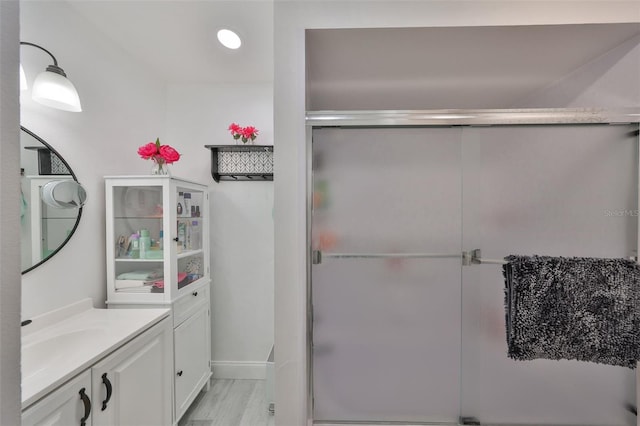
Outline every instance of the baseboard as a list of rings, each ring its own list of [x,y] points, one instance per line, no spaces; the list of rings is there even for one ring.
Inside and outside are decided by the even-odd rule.
[[[211,363],[213,370],[213,379],[265,379],[266,369],[266,362],[236,361],[212,361]]]

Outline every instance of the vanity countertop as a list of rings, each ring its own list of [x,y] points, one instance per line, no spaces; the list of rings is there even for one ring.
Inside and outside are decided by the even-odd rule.
[[[85,299],[68,306],[33,318],[31,323],[22,327],[22,406],[23,410],[59,386],[157,323],[170,314],[170,309],[94,309],[91,299]]]

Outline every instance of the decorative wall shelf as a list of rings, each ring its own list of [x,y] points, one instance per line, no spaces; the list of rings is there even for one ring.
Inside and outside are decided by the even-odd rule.
[[[23,149],[36,151],[38,156],[38,175],[72,175],[67,165],[57,154],[49,148],[44,146],[27,146]]]
[[[210,149],[212,162],[211,171],[214,181],[273,181],[273,145],[205,145],[205,148]]]

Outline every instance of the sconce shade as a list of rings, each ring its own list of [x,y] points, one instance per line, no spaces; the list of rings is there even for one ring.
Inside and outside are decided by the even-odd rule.
[[[75,87],[66,77],[61,69],[55,66],[49,66],[46,71],[39,74],[36,78],[33,85],[32,94],[33,100],[43,105],[67,111],[78,112],[82,112],[79,96]]]
[[[19,69],[20,81],[20,90],[23,91],[28,89],[25,72],[21,64],[20,65]]]

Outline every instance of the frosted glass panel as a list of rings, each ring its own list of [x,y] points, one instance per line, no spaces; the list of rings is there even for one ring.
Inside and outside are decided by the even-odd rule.
[[[637,126],[535,126],[467,128],[463,131],[463,238],[465,250],[480,248],[484,258],[501,258],[509,254],[602,257],[627,257],[636,249],[637,193],[637,171],[636,164]],[[484,424],[615,425],[635,425],[635,418],[626,411],[625,403],[635,404],[634,373],[631,369],[574,361],[515,361],[508,358],[505,336],[503,281],[501,266],[488,264],[463,268],[462,309],[462,385],[461,414],[476,417]]]
[[[635,425],[635,418],[625,407],[635,403],[635,374],[631,369],[574,361],[513,361],[507,357],[504,314],[504,281],[500,264],[461,266],[460,258],[426,259],[335,259],[327,253],[436,253],[453,254],[480,248],[484,258],[498,259],[510,254],[626,258],[637,248],[637,158],[638,126],[560,125],[556,126],[507,126],[480,128],[316,129],[313,134],[313,185],[312,246],[325,254],[321,264],[312,266],[314,421],[408,422],[457,422],[459,416],[473,417],[487,425],[573,425],[612,426]]]
[[[393,421],[452,422],[457,420],[459,410],[460,352],[460,259],[332,259],[325,256],[321,264],[312,267],[314,419],[322,421]],[[426,129],[315,129],[313,135],[313,159],[314,197],[312,245],[326,253],[461,253],[461,184],[460,129]]]

